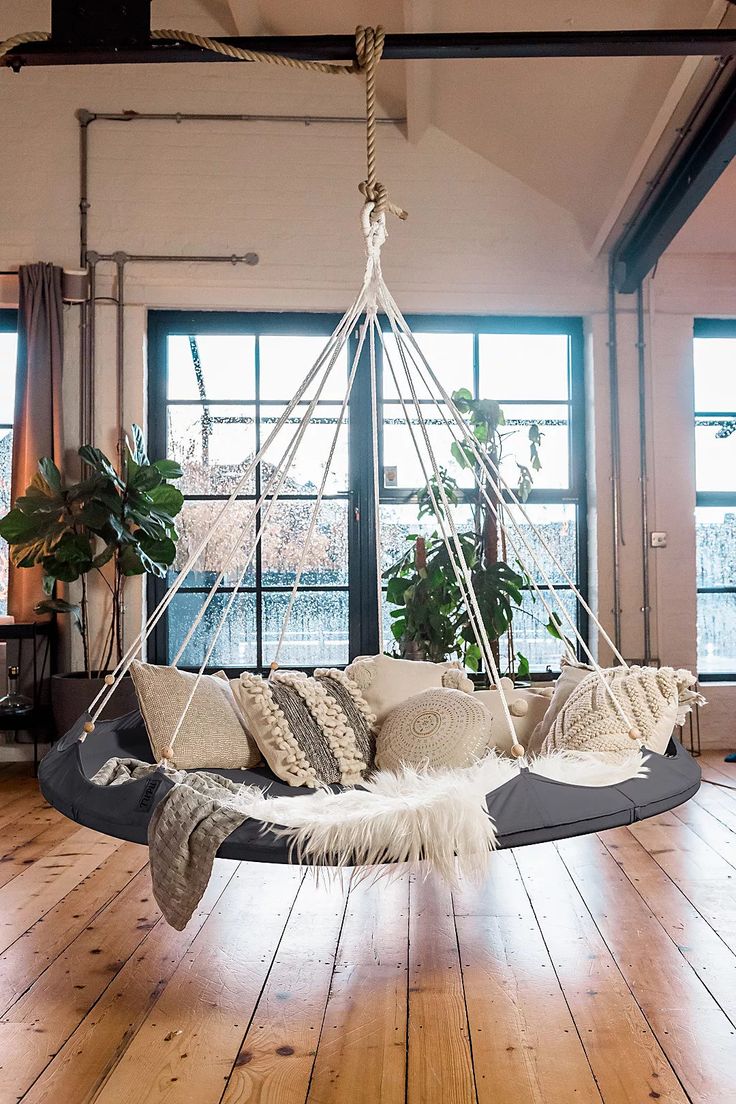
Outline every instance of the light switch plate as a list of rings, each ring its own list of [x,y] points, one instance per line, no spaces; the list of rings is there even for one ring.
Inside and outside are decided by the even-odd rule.
[[[650,534],[650,543],[652,548],[663,548],[667,546],[667,532],[663,531],[652,531]]]
[[[383,481],[384,487],[389,488],[396,487],[398,482],[398,474],[396,465],[391,465],[383,467]]]

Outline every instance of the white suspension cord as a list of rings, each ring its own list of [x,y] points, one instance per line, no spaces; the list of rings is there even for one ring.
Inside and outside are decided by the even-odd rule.
[[[334,456],[352,392],[356,374],[364,344],[369,319],[367,315],[362,327],[351,367],[345,396],[343,400],[320,486],[311,515],[308,531],[302,550],[294,582],[291,590],[278,641],[270,667],[272,671],[278,668],[278,663],[298,591],[307,557],[309,553]]]
[[[390,305],[382,294],[382,288],[379,288],[379,300],[385,311],[397,341],[397,346],[432,468],[434,476],[450,529],[453,543],[456,551],[459,567],[465,581],[468,609],[472,608],[475,617],[474,632],[479,630],[480,638],[478,642],[482,651],[494,684],[499,691],[503,714],[512,742],[512,751],[519,759],[525,756],[525,750],[518,742],[514,725],[501,683],[501,678],[478,604],[470,572],[465,559],[455,523],[434,452],[408,364],[390,310]],[[401,388],[397,386],[397,391],[401,395]]]
[[[481,630],[475,616],[475,612],[467,593],[465,579],[456,561],[454,548],[446,528],[444,511],[438,505],[432,482],[431,475],[427,468],[425,459],[414,429],[412,418],[401,390],[397,374],[390,355],[382,339],[382,335],[378,335],[382,341],[383,353],[397,391],[402,410],[422,472],[435,515],[439,523],[443,539],[453,571],[479,647],[484,654]]]
[[[287,462],[279,474],[276,486],[271,493],[269,501],[264,513],[250,554],[230,595],[199,668],[183,709],[172,734],[169,744],[162,752],[162,759],[168,761],[173,760],[173,747],[195,695],[203,675],[229,616],[268,522],[277,502],[281,488],[291,468],[333,365],[334,359],[323,378],[318,389],[301,421],[290,448],[290,454]],[[195,620],[192,630],[196,630],[206,611],[203,606]]]
[[[530,518],[523,504],[498,470],[495,470],[501,485],[507,492],[513,504],[516,505],[574,594],[576,599],[592,620],[600,632],[602,637],[612,650],[614,656],[622,666],[628,667],[626,661],[577,587],[564,565]],[[386,295],[404,335],[423,363],[440,395],[450,410],[463,435],[467,437],[467,425],[446,390],[428,362],[389,290],[384,284]],[[478,456],[477,442],[469,437],[468,442]],[[484,457],[480,455],[479,460],[491,476]]]
[[[456,421],[463,435],[464,442],[471,447],[477,461],[484,470],[499,501],[503,500],[501,486],[506,490],[550,555],[569,580],[569,577],[530,518],[523,505],[501,475],[497,466],[480,452],[477,442],[470,432],[466,423],[424,356],[407,326],[404,334],[409,338]],[[551,582],[546,571],[529,546],[522,528],[511,514],[513,524],[550,590],[556,596],[561,611],[571,630],[578,640],[621,720],[626,724],[631,739],[639,739],[640,733],[626,713],[587,644],[579,633],[577,626],[566,607],[559,599],[557,590]],[[387,295],[383,296],[387,316],[390,321],[397,316],[394,302],[386,288]],[[571,588],[585,609],[590,609],[570,579]],[[595,616],[590,614],[605,636],[605,632]],[[403,343],[396,333],[397,343],[401,349]],[[499,481],[494,480],[494,472]],[[425,385],[430,390],[425,378]]]
[[[94,698],[89,708],[91,720],[85,723],[82,736],[94,730],[94,724],[110,699],[119,680],[128,670],[133,659],[164,614],[210,541],[220,529],[232,505],[241,493],[258,465],[290,417],[307,390],[334,349],[339,353],[356,321],[364,310],[370,285],[373,280],[373,266],[368,262],[363,284],[352,305],[339,322],[319,356],[263,444],[257,452],[218,513],[208,531],[202,538],[189,557],[177,578],[158,604],[141,631],[111,673],[105,677],[105,685]]]
[[[382,571],[380,493],[378,448],[379,442],[379,416],[377,396],[377,379],[375,331],[380,328],[377,323],[375,309],[373,309],[369,343],[370,353],[371,424],[373,459],[373,496],[376,561],[375,565],[377,596],[378,653],[382,654],[384,650]]]

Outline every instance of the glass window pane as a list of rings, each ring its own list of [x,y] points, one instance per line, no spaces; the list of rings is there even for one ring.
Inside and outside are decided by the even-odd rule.
[[[722,338],[695,338],[694,345],[695,389],[695,410],[700,411],[736,411],[736,336]]]
[[[177,484],[184,494],[219,494],[230,493],[238,482],[255,454],[255,440],[254,407],[208,407],[183,405],[168,407],[167,456],[181,463],[185,475]],[[255,479],[251,478],[242,493],[254,493]]]
[[[559,670],[561,657],[564,651],[562,643],[550,634],[546,628],[549,617],[539,598],[532,592],[526,592],[522,604],[522,610],[516,613],[513,620],[513,648],[515,653],[520,652],[528,659],[532,670],[541,671],[549,666],[554,670]],[[562,611],[563,607],[574,621],[577,615],[577,601],[569,591],[559,590],[544,595],[547,604],[560,618],[564,635],[574,642],[574,635]]]
[[[715,507],[700,507],[695,510],[696,530],[697,582],[698,587],[736,587],[736,507],[721,508]]]
[[[699,491],[733,491],[736,486],[736,421],[724,423],[718,420],[697,418],[695,436],[696,442],[696,483]]]
[[[214,532],[183,585],[187,587],[211,586],[224,566],[228,564],[222,586],[236,586],[250,556],[255,532],[252,519],[254,501],[235,502],[229,507],[223,524]],[[177,521],[179,536],[176,559],[169,575],[169,584],[173,581],[205,535],[213,530],[214,524],[224,505],[222,500],[209,501],[186,501]],[[255,582],[254,557],[240,585],[249,586]]]
[[[568,335],[564,334],[480,334],[479,339],[479,397],[501,400],[566,400],[568,396]]]
[[[381,567],[383,571],[399,560],[411,545],[407,538],[411,533],[427,537],[439,531],[436,521],[430,514],[418,520],[417,514],[418,508],[416,503],[389,504],[384,502],[381,506]],[[470,505],[462,504],[454,510],[454,519],[458,532],[467,531],[472,524],[472,509]]]
[[[426,333],[418,332],[414,335],[422,354],[448,393],[460,388],[473,389],[473,335],[469,333]],[[406,377],[400,352],[393,333],[384,334],[387,357],[384,357],[383,376],[383,399],[395,399],[399,397],[394,378],[394,373],[399,383],[401,396],[411,398],[411,389]],[[410,344],[401,343],[417,396],[421,398],[437,394],[433,384],[430,392],[422,380],[429,375],[419,355]],[[413,365],[418,361],[418,368]]]
[[[278,662],[285,667],[325,666],[347,664],[349,656],[348,613],[348,591],[323,592],[319,591],[302,591],[297,594],[290,616],[285,638]],[[289,592],[263,594],[263,658],[265,667],[270,663],[275,653],[289,601]]]
[[[385,467],[394,466],[398,469],[396,487],[407,490],[415,490],[425,485],[422,462],[427,473],[431,474],[433,469],[419,420],[412,408],[407,407],[414,432],[414,437],[405,422],[402,408],[399,403],[385,403],[384,407],[383,436],[383,462]],[[461,487],[473,487],[473,477],[471,472],[461,469],[452,456],[451,451],[454,438],[440,417],[438,411],[430,405],[423,405],[422,412],[433,453],[439,467],[444,467]]]
[[[698,670],[705,674],[732,674],[736,669],[736,593],[700,593],[698,597]]]
[[[236,595],[226,621],[218,638],[208,665],[214,668],[225,666],[246,667],[256,665],[256,614],[255,595],[250,592]],[[208,649],[232,594],[225,592],[215,595],[179,662],[181,666],[199,667]],[[179,592],[172,601],[168,613],[168,663],[172,662],[177,651],[204,603],[206,594]]]
[[[17,339],[17,334],[0,332],[0,425],[12,425],[14,418],[14,409]]]
[[[507,506],[505,510],[508,535],[507,542],[506,560],[513,566],[516,560],[520,561],[527,572],[540,586],[544,585],[544,572],[552,585],[565,584],[566,580],[562,571],[556,565],[553,556],[547,553],[538,537],[533,534],[530,522],[535,526],[554,555],[571,578],[576,581],[577,571],[577,539],[576,508],[574,504],[527,504],[524,508],[531,522],[526,520],[519,508]],[[539,563],[540,567],[534,567],[533,558]]]
[[[287,400],[294,395],[310,370],[321,355],[329,339],[327,335],[265,335],[260,338],[260,398],[271,400]],[[345,394],[348,376],[348,349],[345,345],[336,357],[320,395],[321,399],[342,400]],[[314,396],[332,358],[332,353],[319,370],[316,379],[309,387],[306,393],[307,399]]]
[[[205,399],[246,400],[255,398],[255,338],[251,335],[173,335],[168,337],[168,398],[173,399],[200,400]]]
[[[315,502],[279,500],[275,505],[264,528],[262,547],[262,582],[264,586],[290,586],[294,583],[314,512]],[[322,501],[302,572],[300,586],[305,587],[317,585],[348,585],[348,508],[347,501]]]
[[[558,489],[568,488],[570,481],[569,409],[566,405],[543,406],[507,404],[504,408],[506,423],[501,432],[505,434],[503,448],[504,457],[501,467],[503,478],[515,490],[519,476],[518,464],[529,465],[530,460],[529,429],[532,424],[538,425],[542,435],[539,451],[541,471],[532,472],[535,488]]]
[[[318,491],[328,462],[340,414],[340,406],[322,406],[315,411],[299,443],[291,467],[281,489],[284,494],[310,494]],[[324,492],[330,494],[345,492],[348,488],[348,422],[346,416],[340,429]],[[268,467],[268,463],[278,464],[289,444],[294,441],[299,432],[305,412],[305,407],[299,407],[292,415],[264,457],[264,472]],[[264,441],[283,413],[285,407],[265,402],[261,408],[261,434]]]

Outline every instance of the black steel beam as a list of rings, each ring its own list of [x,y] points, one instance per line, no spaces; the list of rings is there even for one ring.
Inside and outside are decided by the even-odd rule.
[[[658,56],[736,56],[736,30],[700,29],[634,30],[386,34],[383,57],[389,60]],[[1,59],[0,63],[16,69],[26,65],[48,65],[227,61],[231,59],[179,42],[156,41],[141,47],[95,48],[87,46],[71,49],[62,42],[26,44]],[[249,50],[278,53],[294,59],[343,62],[353,61],[355,51],[353,34],[275,37],[221,37],[221,41]]]
[[[633,293],[653,267],[709,191],[736,155],[736,71],[730,77],[703,122],[683,149],[682,153],[660,184],[654,188],[613,249],[614,269],[617,290],[623,293]]]

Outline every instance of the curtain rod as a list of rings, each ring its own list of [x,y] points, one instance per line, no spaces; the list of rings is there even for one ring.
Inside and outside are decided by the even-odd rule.
[[[691,29],[651,30],[629,29],[594,31],[474,32],[386,34],[382,58],[389,60],[425,60],[515,58],[668,56],[733,56],[736,52],[736,30],[695,28]],[[182,62],[227,62],[231,59],[176,41],[158,41],[138,47],[98,48],[81,47],[72,49],[51,41],[26,44],[0,59],[0,63],[17,70],[26,65],[53,65]],[[219,40],[242,49],[275,53],[299,60],[353,62],[355,54],[354,34],[268,37],[244,37],[218,36]]]

